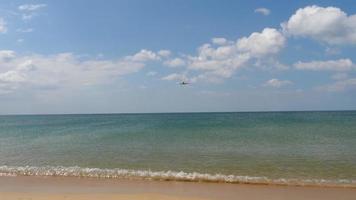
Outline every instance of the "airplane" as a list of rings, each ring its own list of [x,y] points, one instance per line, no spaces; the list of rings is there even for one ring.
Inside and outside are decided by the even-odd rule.
[[[178,84],[182,85],[186,85],[190,84],[190,83],[183,81]]]

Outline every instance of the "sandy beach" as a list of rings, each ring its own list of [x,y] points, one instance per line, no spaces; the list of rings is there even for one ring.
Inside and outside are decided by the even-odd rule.
[[[85,178],[51,177],[34,177],[21,176],[17,177],[0,177],[0,200],[43,200],[47,199],[52,200],[86,200],[97,199],[120,200],[134,199],[137,200],[189,200],[237,200],[242,199],[255,200],[259,199],[272,200],[280,200],[284,199],[297,200],[336,200],[354,200],[356,196],[356,189],[352,188],[299,187],[289,186],[275,186],[255,185],[233,184],[209,183],[176,182],[154,181],[128,180],[99,179]]]
[[[292,1],[230,0],[152,0],[148,1],[140,0],[0,0],[0,200],[356,200],[356,0],[306,0]]]

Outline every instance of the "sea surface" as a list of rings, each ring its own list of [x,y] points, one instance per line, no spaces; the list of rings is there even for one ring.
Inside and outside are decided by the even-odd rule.
[[[130,179],[205,181],[231,183],[281,184],[294,185],[331,185],[356,187],[356,111],[341,111],[339,112],[258,112],[224,113],[182,113],[160,114],[99,114],[77,115],[30,115],[0,116],[0,176],[38,175],[43,176],[67,176]]]

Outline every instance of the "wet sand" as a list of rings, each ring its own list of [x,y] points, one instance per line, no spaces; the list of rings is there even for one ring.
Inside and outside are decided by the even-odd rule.
[[[85,178],[55,177],[37,177],[20,176],[18,177],[0,177],[0,200],[85,200],[103,199],[112,200],[128,200],[132,199],[137,200],[237,200],[241,199],[248,200],[314,200],[356,200],[356,189],[352,188],[312,187],[279,186],[234,184],[214,183],[196,183],[190,182],[158,181],[126,180]]]

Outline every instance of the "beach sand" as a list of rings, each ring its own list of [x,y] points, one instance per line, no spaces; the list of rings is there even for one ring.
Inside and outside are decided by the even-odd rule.
[[[0,200],[92,200],[96,199],[119,200],[217,200],[237,200],[241,199],[250,200],[320,200],[356,200],[356,189],[352,188],[312,187],[279,186],[259,185],[230,184],[216,183],[204,183],[161,181],[125,180],[109,179],[80,178],[60,177],[34,177],[21,176],[17,177],[0,177]]]

